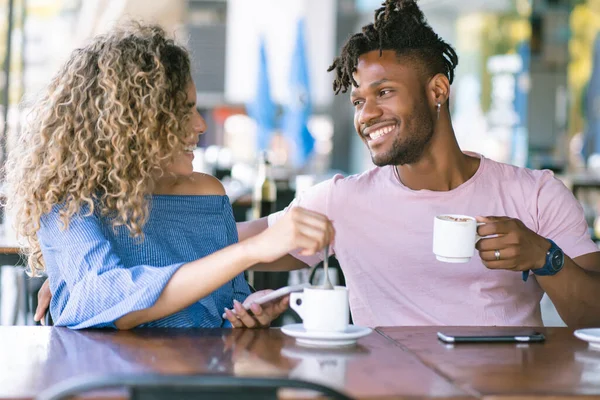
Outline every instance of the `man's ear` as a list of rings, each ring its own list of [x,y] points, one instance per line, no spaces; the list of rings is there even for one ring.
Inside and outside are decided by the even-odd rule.
[[[448,100],[450,93],[450,83],[446,75],[441,73],[438,73],[430,79],[428,86],[428,91],[430,99],[431,104],[435,105],[440,104],[445,104]]]

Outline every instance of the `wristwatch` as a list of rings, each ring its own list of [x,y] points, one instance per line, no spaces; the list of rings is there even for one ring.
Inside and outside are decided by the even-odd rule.
[[[563,268],[564,264],[564,254],[562,250],[551,240],[547,239],[551,246],[546,255],[546,260],[544,266],[541,268],[532,270],[535,275],[542,276],[551,276],[556,274]],[[529,270],[525,270],[522,274],[523,281],[527,281],[529,274]]]

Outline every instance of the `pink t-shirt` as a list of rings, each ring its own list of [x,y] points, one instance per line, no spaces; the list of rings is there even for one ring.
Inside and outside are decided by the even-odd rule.
[[[507,216],[517,218],[539,235],[554,240],[571,259],[599,250],[590,238],[582,208],[568,189],[548,171],[530,170],[496,162],[482,157],[479,169],[471,179],[452,191],[411,190],[397,180],[393,167],[376,167],[362,174],[344,178],[338,175],[309,189],[293,202],[290,207],[298,205],[325,214],[333,221],[337,233],[333,250],[342,267],[350,296],[350,304],[354,323],[365,326],[416,325],[465,325],[542,326],[540,303],[543,292],[533,275],[524,283],[520,272],[487,269],[482,263],[477,251],[469,263],[451,264],[437,261],[432,251],[433,218],[441,214],[462,214],[474,216]],[[320,260],[316,257],[303,257],[293,254],[311,266]],[[288,209],[269,216],[269,225],[274,224]]]

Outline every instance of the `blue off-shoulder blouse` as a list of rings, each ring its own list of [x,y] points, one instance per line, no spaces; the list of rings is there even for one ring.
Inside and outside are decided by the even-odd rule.
[[[59,215],[60,206],[55,206],[52,211],[42,217],[38,235],[52,294],[50,309],[55,325],[77,329],[95,327],[115,327],[114,322],[125,314],[152,306],[175,271],[186,263],[206,256],[238,241],[237,230],[228,197],[211,195],[152,195],[150,199],[149,217],[143,229],[145,239],[132,238],[126,227],[113,228],[110,220],[96,211],[87,217],[85,210],[72,218],[67,230],[63,230]],[[224,307],[230,308],[234,298],[242,302],[251,292],[242,272],[228,283],[192,305],[170,316],[141,325],[145,327],[216,327],[227,326],[222,317]]]

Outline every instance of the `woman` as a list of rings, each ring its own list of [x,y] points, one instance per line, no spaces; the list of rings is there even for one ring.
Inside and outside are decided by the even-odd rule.
[[[55,324],[72,328],[107,327],[126,329],[140,326],[155,327],[213,327],[228,326],[222,316],[224,308],[228,317],[234,315],[226,307],[242,312],[240,301],[251,302],[249,289],[242,272],[256,263],[274,261],[297,247],[312,255],[332,240],[332,224],[322,215],[299,209],[279,224],[257,236],[239,243],[231,207],[220,182],[211,176],[194,173],[192,168],[193,150],[206,125],[196,109],[196,88],[191,78],[189,57],[186,51],[167,38],[160,27],[135,25],[96,38],[86,47],[76,50],[51,83],[47,93],[34,108],[31,121],[8,162],[9,206],[15,210],[17,232],[28,241],[29,265],[33,273],[47,271],[52,297],[50,308]],[[253,308],[255,318],[243,317],[247,326],[265,326],[284,309],[282,303]]]

